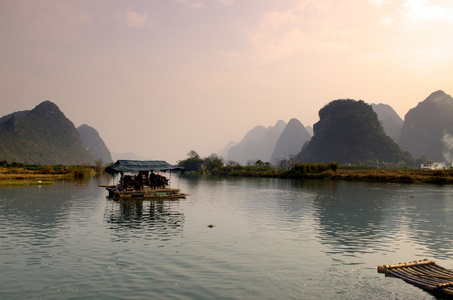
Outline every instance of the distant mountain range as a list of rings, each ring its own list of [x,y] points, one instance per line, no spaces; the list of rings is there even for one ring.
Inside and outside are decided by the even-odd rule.
[[[227,161],[234,161],[243,165],[259,160],[276,164],[279,160],[286,159],[299,153],[304,143],[308,141],[311,137],[309,133],[299,120],[295,119],[291,119],[288,124],[281,120],[276,123],[275,126],[263,127],[265,126],[257,126],[250,130],[238,144],[230,143],[221,153],[227,153],[226,158]]]
[[[442,91],[435,91],[407,113],[403,121],[389,104],[366,104],[363,100],[341,99],[331,102],[319,111],[320,120],[313,127],[305,126],[298,119],[292,119],[287,123],[281,120],[269,127],[257,126],[252,129],[237,143],[230,143],[222,151],[221,156],[243,165],[260,160],[274,164],[293,156],[299,161],[310,162],[332,162],[357,164],[358,163],[375,164],[379,163],[406,164],[414,163],[414,159],[436,162],[453,162],[453,98]],[[100,159],[105,163],[113,162],[112,155],[97,131],[93,128],[85,124],[76,129],[55,104],[49,101],[44,101],[33,109],[11,113],[0,118],[0,160],[30,164],[52,164],[75,165],[83,163],[93,164]],[[124,158],[137,158],[133,153],[113,156]]]
[[[404,163],[406,166],[414,163],[409,153],[403,152],[399,147],[384,131],[372,106],[362,101],[357,101],[350,99],[339,99],[331,102],[319,111],[320,121],[314,125],[314,135],[311,140],[296,157],[296,161],[322,163],[336,162],[342,164],[355,164],[378,165],[389,163],[393,164]]]
[[[297,155],[302,149],[303,145],[311,139],[311,135],[301,122],[297,119],[293,118],[288,123],[275,144],[274,149],[270,161],[272,164],[276,164],[278,161]]]
[[[96,130],[86,125],[79,127],[82,134],[79,133],[72,122],[61,112],[57,105],[49,101],[44,101],[33,109],[29,111],[21,111],[9,114],[0,119],[0,160],[6,160],[10,162],[21,162],[27,164],[35,164],[42,165],[49,164],[54,165],[61,164],[65,165],[90,164],[94,164],[97,159],[101,158],[106,162],[110,162],[111,158],[110,153],[106,146],[101,152],[100,150],[104,145]],[[84,137],[82,142],[81,134]],[[93,151],[92,153],[86,149]]]
[[[109,163],[113,162],[112,156],[109,150],[97,131],[97,130],[91,127],[86,124],[84,124],[77,128],[77,130],[81,138],[83,147],[91,153],[93,157],[97,160],[101,159],[103,163]]]
[[[220,155],[242,164],[260,159],[275,164],[280,160],[295,154],[300,161],[323,162],[336,161],[340,163],[361,163],[366,162],[375,164],[379,162],[398,163],[415,163],[412,158],[437,162],[453,162],[453,98],[442,91],[438,91],[433,93],[425,100],[406,114],[404,122],[391,106],[384,104],[367,104],[363,101],[348,100],[337,100],[320,110],[320,120],[313,129],[309,126],[304,127],[299,120],[292,118],[276,140],[275,134],[282,129],[283,121],[276,131],[273,126],[268,127],[258,126],[249,131],[239,143],[227,146]],[[342,116],[327,107],[331,105],[340,109]],[[269,130],[274,130],[274,135],[268,141],[266,135]],[[299,151],[305,143],[304,151]],[[326,111],[330,112],[325,118]]]
[[[372,108],[376,113],[380,122],[382,125],[385,133],[389,136],[396,142],[399,140],[400,135],[403,125],[403,120],[395,111],[390,105],[382,104],[371,104]]]
[[[240,164],[244,165],[251,161],[261,160],[266,162],[270,161],[273,152],[277,141],[284,129],[285,129],[286,123],[280,120],[273,126],[266,127],[262,126],[257,126],[250,130],[238,144],[230,148],[227,155],[227,161],[234,161]]]
[[[402,149],[409,151],[413,156],[418,158],[422,156],[433,162],[453,162],[453,98],[442,91],[436,91],[429,96],[406,114],[404,123],[398,143]]]

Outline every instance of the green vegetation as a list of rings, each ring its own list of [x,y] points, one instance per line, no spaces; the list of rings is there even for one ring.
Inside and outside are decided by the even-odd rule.
[[[264,163],[259,160],[253,165],[243,166],[237,165],[239,164],[230,163],[230,165],[215,169],[212,173],[214,175],[233,176],[256,177],[280,177],[281,171],[274,168],[268,163]]]
[[[40,185],[51,185],[56,183],[52,181],[32,180],[0,180],[0,187],[4,187],[7,186],[11,187],[16,186],[21,186]]]
[[[395,142],[388,136],[384,132],[375,112],[373,110],[371,106],[362,101],[358,101],[348,99],[344,100],[336,100],[331,102],[319,111],[320,121],[314,125],[314,135],[312,139],[302,150],[296,157],[296,161],[311,162],[322,162],[327,163],[331,161],[335,161],[343,165],[352,164],[359,165],[375,166],[389,163],[401,167],[414,166],[414,162],[408,152],[403,152]]]
[[[416,183],[453,184],[453,169],[449,170],[427,170],[390,167],[385,168],[379,167],[371,167],[364,165],[344,166],[335,162],[325,163],[297,163],[291,158],[287,160],[281,160],[275,168],[268,162],[259,161],[251,162],[246,166],[242,166],[233,161],[228,161],[225,166],[222,158],[214,154],[206,158],[202,158],[194,151],[190,151],[187,159],[178,162],[178,166],[186,167],[186,174],[193,175],[243,176],[244,177],[264,177],[298,179],[318,179],[385,182]]]
[[[15,162],[9,163],[5,160],[2,161],[0,161],[0,186],[16,186],[39,185],[47,185],[54,184],[54,180],[65,179],[71,180],[88,178],[96,174],[102,173],[104,169],[99,163],[103,163],[101,159],[96,166],[79,165],[77,166],[49,165],[27,165]]]
[[[219,157],[215,154],[211,154],[209,157],[202,159],[198,154],[198,153],[192,150],[188,154],[188,158],[184,160],[178,161],[178,167],[184,167],[187,174],[211,174],[218,169],[223,167],[224,163],[224,159]]]
[[[309,178],[318,175],[327,176],[327,174],[335,173],[339,165],[333,162],[328,164],[315,164],[293,163],[288,167],[290,168],[280,167],[284,165],[287,167],[288,163],[285,159],[285,163],[280,163],[278,168],[274,168],[269,162],[265,162],[258,160],[254,162],[249,162],[248,166],[242,166],[233,161],[229,161],[225,166],[223,158],[219,157],[215,154],[211,154],[208,158],[202,158],[193,150],[188,153],[188,158],[184,160],[178,161],[178,166],[185,168],[186,174],[193,175],[210,175],[233,176],[258,177],[270,177],[293,178]]]
[[[319,163],[315,164],[315,163],[295,163],[291,169],[283,172],[280,177],[287,178],[330,178],[336,175],[339,166],[336,162],[332,162],[327,164]]]
[[[56,105],[49,101],[45,101],[37,106],[31,111],[14,113],[1,119],[0,126],[0,158],[11,161],[17,161],[26,164],[54,164],[75,165],[83,162],[89,164],[94,163],[94,158],[87,150],[83,148],[79,134],[71,121],[66,118]]]

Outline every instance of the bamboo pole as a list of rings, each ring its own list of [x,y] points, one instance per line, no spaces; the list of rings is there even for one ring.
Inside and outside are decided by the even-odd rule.
[[[390,265],[384,265],[378,266],[378,272],[381,273],[385,273],[385,270],[404,267],[409,267],[413,266],[422,265],[434,264],[436,262],[433,260],[429,260],[425,258],[424,260],[415,261],[406,263],[401,263]]]

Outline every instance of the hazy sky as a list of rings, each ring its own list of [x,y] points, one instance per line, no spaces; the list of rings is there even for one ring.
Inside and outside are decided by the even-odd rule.
[[[166,160],[173,163],[184,158],[190,150],[195,150],[203,157],[220,150],[230,141],[238,141],[255,125],[273,126],[280,119],[286,122],[296,117],[306,126],[318,122],[318,111],[330,101],[342,98],[361,99],[369,103],[383,103],[391,105],[401,117],[437,89],[453,94],[453,0],[129,0],[0,0],[0,116],[17,111],[31,109],[46,99],[54,102],[77,127],[85,123],[97,129],[111,151],[119,153],[132,152],[144,158]]]

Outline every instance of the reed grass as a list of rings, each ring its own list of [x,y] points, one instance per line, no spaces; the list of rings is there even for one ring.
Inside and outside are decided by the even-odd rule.
[[[56,183],[52,181],[30,180],[18,180],[2,179],[4,180],[0,180],[0,187],[26,186],[39,185],[52,185]]]

